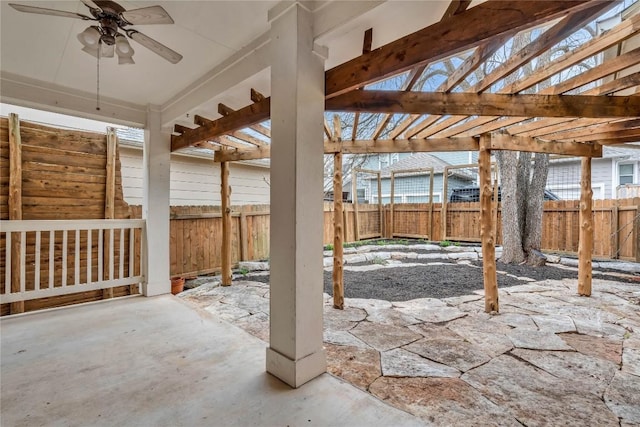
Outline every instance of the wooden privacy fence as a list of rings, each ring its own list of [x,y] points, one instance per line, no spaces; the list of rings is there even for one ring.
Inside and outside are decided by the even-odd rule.
[[[195,207],[172,207],[170,234],[171,276],[192,276],[220,271],[221,259],[222,222],[219,206],[199,206]],[[619,200],[594,200],[594,257],[613,258],[640,262],[640,198]],[[232,261],[235,265],[240,260],[260,260],[269,258],[269,205],[264,205],[232,207]],[[542,249],[556,252],[577,253],[579,226],[578,220],[579,206],[578,201],[549,201],[544,204]],[[417,236],[430,235],[429,240],[441,241],[444,228],[441,203],[426,204],[395,204],[394,221],[402,222],[403,234]],[[378,235],[381,225],[384,237],[390,237],[391,229],[390,205],[383,206],[382,224],[372,224],[372,218],[378,216],[378,205],[359,204],[357,217],[352,204],[344,202],[344,214],[345,242],[356,241],[355,227],[360,229],[361,241],[372,235]],[[447,203],[447,236],[458,236],[461,241],[479,241],[480,231],[480,213],[478,203]],[[324,244],[333,244],[333,203],[327,202],[324,207]],[[500,208],[498,206],[497,219],[498,226],[497,239],[498,245],[502,241]],[[135,215],[141,214],[139,208],[131,207]]]

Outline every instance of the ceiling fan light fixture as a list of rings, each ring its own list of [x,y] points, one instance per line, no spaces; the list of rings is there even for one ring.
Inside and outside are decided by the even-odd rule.
[[[132,56],[118,56],[118,63],[119,65],[128,64],[135,64],[134,60],[133,60]]]
[[[85,30],[78,34],[77,38],[82,44],[86,48],[92,48],[96,49],[100,41],[102,35],[98,29],[98,28],[94,26],[89,26]]]
[[[102,43],[101,44],[101,57],[111,58],[114,57],[115,52],[115,48],[113,45],[109,45]]]
[[[131,46],[125,36],[118,34],[115,41],[116,51],[119,57],[125,56],[129,57],[133,55],[133,50]]]

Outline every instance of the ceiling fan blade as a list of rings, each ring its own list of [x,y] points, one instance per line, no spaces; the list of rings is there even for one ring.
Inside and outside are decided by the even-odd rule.
[[[87,20],[93,20],[93,18],[77,13],[45,8],[9,3],[12,8],[21,12],[39,14],[54,16],[66,17]]]
[[[130,10],[121,13],[121,16],[129,23],[133,25],[162,24],[173,24],[174,22],[165,9],[158,5],[157,6],[153,6]]]
[[[90,0],[81,0],[82,3],[90,9],[94,9],[101,10],[101,9],[94,1]]]
[[[182,55],[181,55],[169,48],[155,40],[135,30],[132,30],[127,32],[130,38],[131,38],[145,47],[149,49],[170,62],[174,64],[178,63],[182,59]]]

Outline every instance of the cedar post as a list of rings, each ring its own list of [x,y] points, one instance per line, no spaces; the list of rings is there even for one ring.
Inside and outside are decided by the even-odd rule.
[[[115,128],[107,128],[106,176],[105,195],[105,204],[104,219],[115,219],[115,188],[116,166],[117,138]],[[103,240],[103,277],[113,281],[114,277],[109,277],[110,264],[114,262],[110,255],[110,239],[105,236]],[[113,298],[113,288],[107,288],[103,290],[103,299]]]
[[[334,223],[333,265],[333,307],[337,309],[344,309],[344,291],[343,268],[343,249],[344,235],[342,189],[342,153],[337,151],[334,155],[334,175],[333,179],[334,209],[333,215]]]
[[[22,154],[20,128],[19,119],[17,114],[11,113],[9,117],[9,163],[10,167],[9,184],[9,196],[8,200],[9,220],[22,220]],[[21,238],[20,233],[13,233],[11,244],[11,266],[4,266],[11,269],[11,293],[20,292],[21,272]],[[10,312],[11,314],[24,312],[24,301],[10,303]]]
[[[222,222],[222,247],[221,254],[222,258],[221,262],[222,276],[222,286],[230,286],[232,281],[231,260],[231,218],[230,199],[229,176],[229,162],[220,162],[221,172],[221,200]]]
[[[343,211],[342,190],[343,186],[342,171],[342,152],[338,151],[334,155],[333,195],[334,209],[333,215],[334,225],[333,264],[333,307],[342,310],[344,307],[344,291],[343,268],[343,252],[344,234]],[[338,115],[335,115],[333,122],[333,140],[337,142],[341,142],[341,123]]]
[[[593,228],[593,213],[592,209],[593,197],[593,193],[591,183],[591,157],[583,157],[581,164],[581,183],[580,206],[579,218],[580,228],[578,254],[578,293],[582,296],[591,296],[592,276]]]
[[[485,297],[485,312],[499,312],[499,305],[495,252],[495,236],[493,228],[492,207],[492,196],[493,192],[491,180],[491,152],[489,148],[491,136],[484,134],[480,139],[478,164],[479,168],[480,194],[481,226],[482,253],[483,259],[483,273]]]

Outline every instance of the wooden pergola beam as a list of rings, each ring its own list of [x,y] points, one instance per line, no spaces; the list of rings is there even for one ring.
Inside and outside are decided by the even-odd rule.
[[[640,134],[640,119],[632,119],[626,120],[592,125],[574,129],[570,129],[561,131],[546,135],[544,139],[561,140],[567,140],[577,138],[590,138],[597,134],[609,133],[633,129],[637,129]],[[608,138],[597,138],[600,139],[610,139]],[[586,140],[594,140],[592,139],[583,139]]]
[[[542,2],[530,0],[520,0],[515,8],[513,3],[497,0],[490,0],[457,15],[455,20],[446,19],[333,68],[325,73],[325,92],[328,99],[373,82],[410,69],[472,48],[495,38],[516,33],[573,12],[592,7],[596,0],[566,0],[550,2]],[[187,147],[208,139],[264,121],[270,117],[270,106],[269,97],[261,100],[208,124],[189,131],[179,136],[172,136],[172,151]],[[614,0],[605,0],[608,4]]]
[[[472,48],[492,38],[506,33],[513,34],[523,30],[557,18],[569,13],[593,6],[594,2],[583,0],[546,2],[523,0],[516,3],[490,0],[456,15],[456,19],[446,19],[381,47],[331,69],[326,72],[325,92],[328,99],[353,90],[359,87],[408,70],[418,65],[438,60]]]
[[[519,94],[519,95],[486,93],[479,94],[471,93],[450,93],[365,90],[350,92],[327,100],[325,105],[326,111],[333,111],[381,113],[399,113],[451,115],[505,116],[528,117],[582,117],[603,118],[628,117],[635,112],[640,115],[640,96],[614,96],[604,97],[600,96]]]
[[[463,12],[468,8],[471,3],[471,0],[452,0],[448,7],[443,15],[442,20],[450,18]]]
[[[486,141],[487,148],[493,150],[503,150],[520,151],[549,154],[568,155],[582,157],[602,157],[602,147],[600,144],[571,142],[545,141],[536,138],[513,136],[502,133],[497,134],[492,134],[491,138]]]
[[[226,116],[208,123],[197,128],[190,130],[179,136],[172,135],[171,142],[171,151],[175,151],[195,144],[202,141],[214,138],[252,125],[257,124],[270,118],[270,98],[266,98],[261,101],[238,110]]]
[[[397,153],[416,152],[439,152],[462,151],[478,151],[478,140],[475,138],[452,138],[450,139],[428,139],[368,140],[342,141],[341,143],[329,142],[325,142],[325,154],[335,153],[341,151],[345,154]]]

